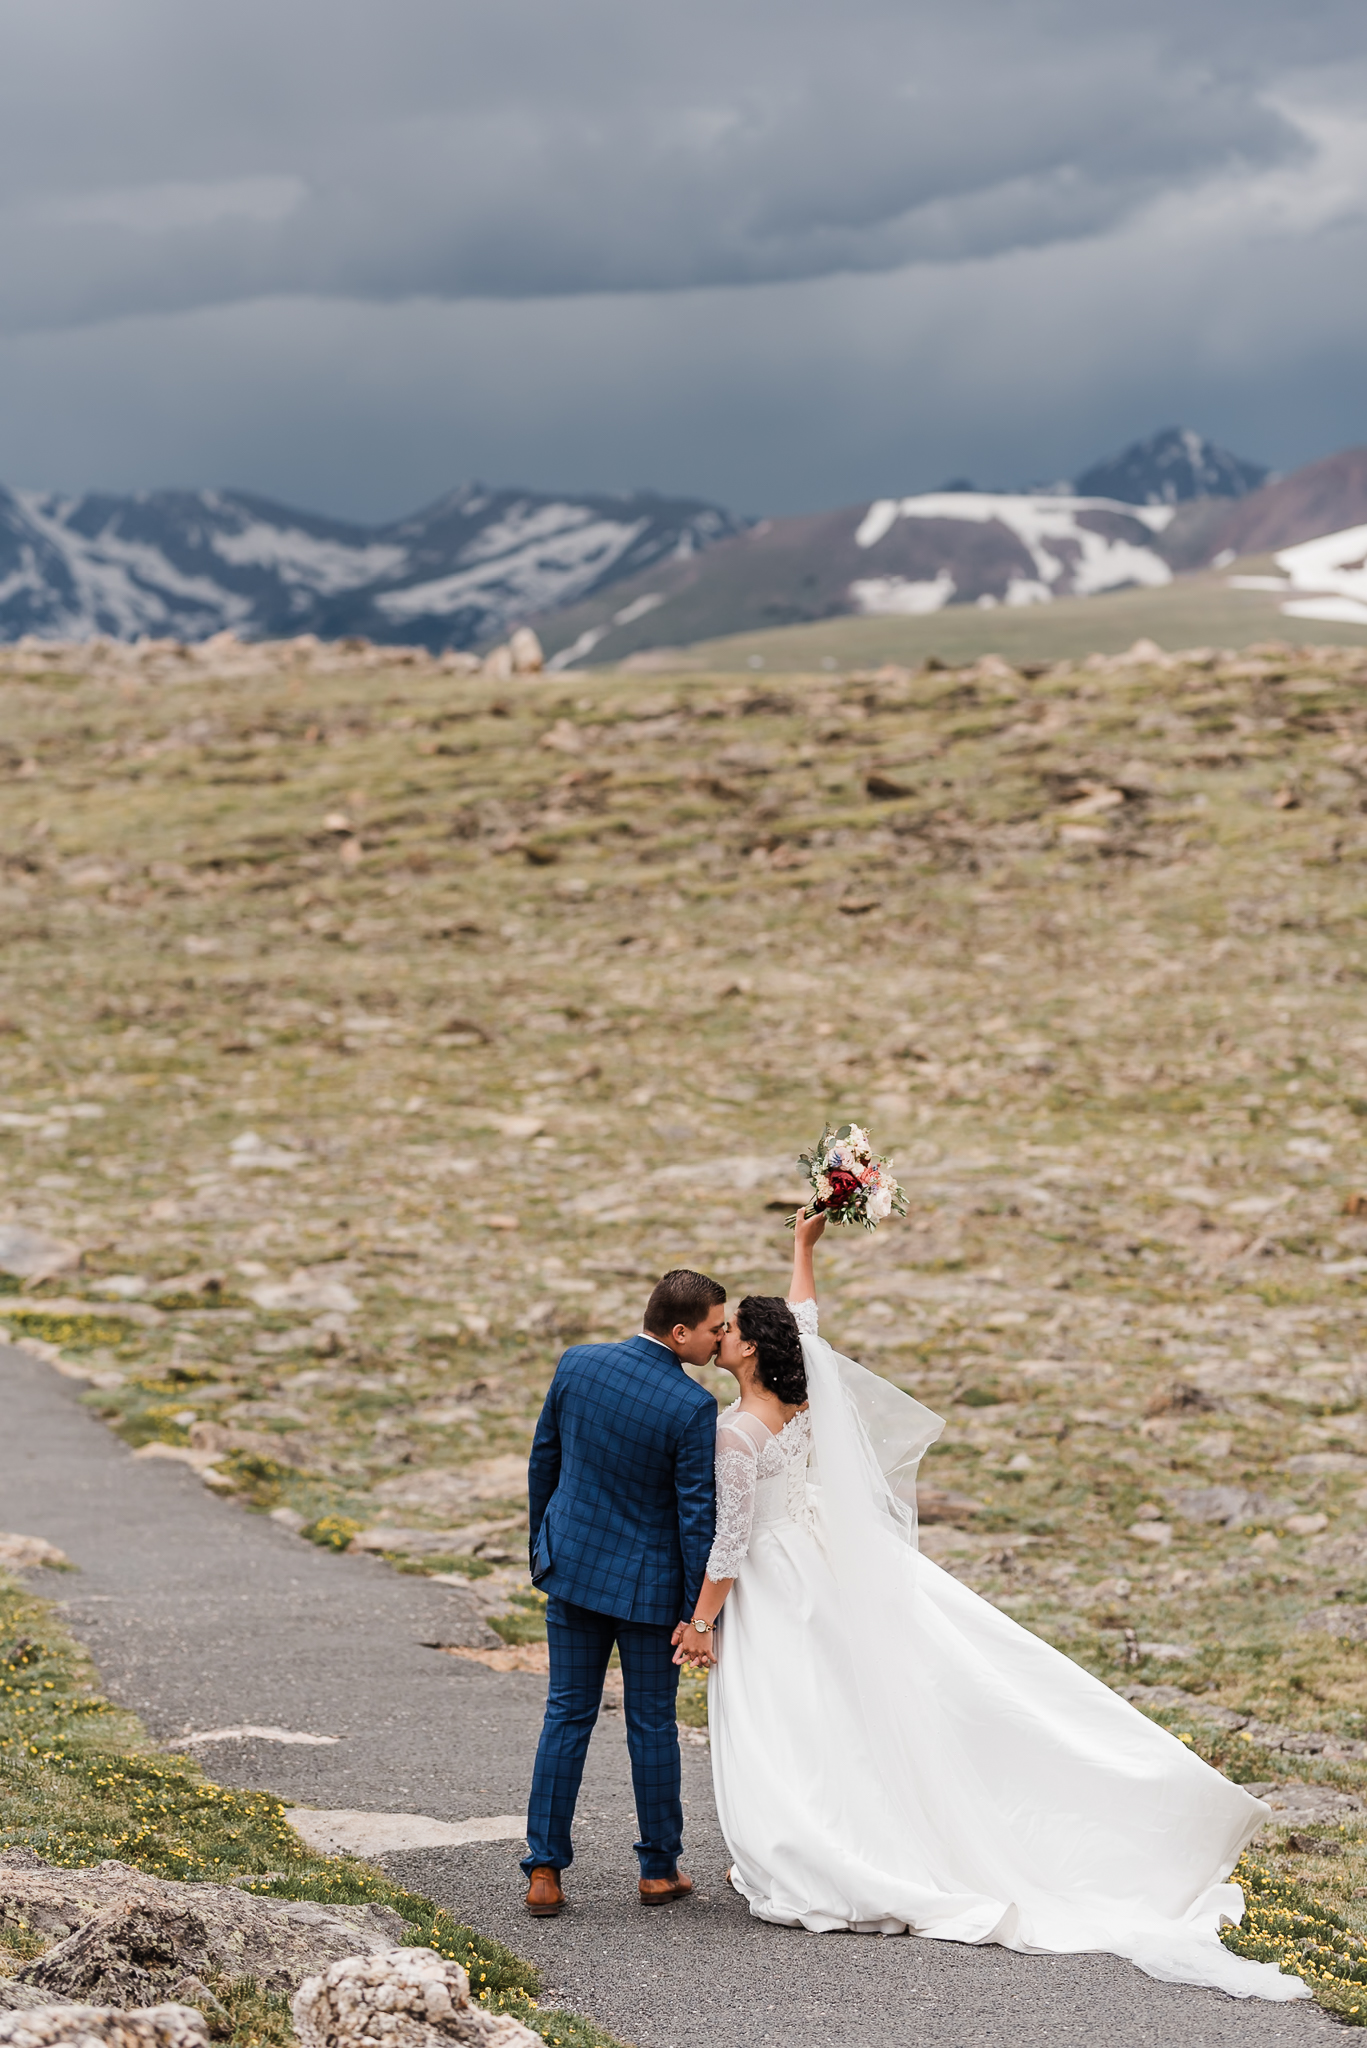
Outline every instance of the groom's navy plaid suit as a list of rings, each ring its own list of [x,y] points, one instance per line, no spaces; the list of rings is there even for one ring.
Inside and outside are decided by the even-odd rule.
[[[640,1834],[636,1847],[643,1877],[669,1877],[676,1869],[683,1833],[671,1631],[697,1601],[714,1533],[716,1401],[690,1378],[670,1349],[643,1335],[622,1343],[573,1346],[561,1358],[537,1427],[529,1467],[530,1546],[533,1577],[547,1597],[550,1681],[528,1812],[528,1872],[540,1864],[563,1870],[572,1861],[571,1827],[589,1739],[600,1708],[604,1678],[614,1641],[622,1659],[626,1722]]]

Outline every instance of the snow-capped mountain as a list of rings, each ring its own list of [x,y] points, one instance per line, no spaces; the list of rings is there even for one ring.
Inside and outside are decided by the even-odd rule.
[[[570,604],[654,564],[685,560],[744,525],[714,505],[650,495],[569,497],[467,486],[407,520],[372,529],[293,510],[247,493],[207,491],[71,496],[0,490],[0,638],[172,637],[194,640],[229,627],[245,637],[363,634],[380,641],[464,648],[497,636],[535,612]]]
[[[649,646],[668,645],[850,614],[925,614],[953,604],[1021,606],[1132,586],[1166,585],[1173,574],[1158,545],[1174,509],[1058,494],[1004,494],[964,490],[883,499],[815,517],[765,521],[690,561],[664,563],[606,592],[534,622],[556,668],[587,659],[614,660]]]
[[[1082,497],[1104,497],[1136,505],[1173,505],[1202,497],[1240,498],[1259,488],[1267,478],[1267,469],[1231,454],[1190,428],[1172,427],[1131,445],[1118,455],[1095,464],[1075,480],[1074,490]]]

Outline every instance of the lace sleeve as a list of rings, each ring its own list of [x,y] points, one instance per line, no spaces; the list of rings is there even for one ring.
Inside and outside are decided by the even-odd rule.
[[[818,1323],[818,1307],[815,1299],[787,1303],[794,1316],[800,1336],[815,1336],[819,1334]]]
[[[735,1577],[747,1553],[753,1519],[759,1449],[742,1427],[724,1422],[718,1427],[716,1459],[716,1497],[717,1507],[715,1536],[707,1567],[707,1577],[714,1582]]]

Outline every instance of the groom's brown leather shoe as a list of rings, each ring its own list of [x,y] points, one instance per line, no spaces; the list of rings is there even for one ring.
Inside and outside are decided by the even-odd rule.
[[[641,1901],[644,1905],[657,1906],[690,1895],[693,1889],[693,1880],[681,1870],[677,1870],[672,1878],[660,1879],[642,1879],[638,1882]]]
[[[527,1911],[534,1917],[552,1917],[559,1914],[565,1903],[559,1872],[550,1866],[536,1866],[531,1872],[526,1901]]]

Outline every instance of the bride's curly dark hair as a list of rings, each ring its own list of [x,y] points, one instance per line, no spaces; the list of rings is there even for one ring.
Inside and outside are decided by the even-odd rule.
[[[736,1311],[736,1324],[743,1341],[755,1344],[757,1372],[761,1384],[785,1404],[802,1404],[808,1399],[805,1369],[797,1323],[786,1301],[778,1297],[749,1296],[741,1300]]]

